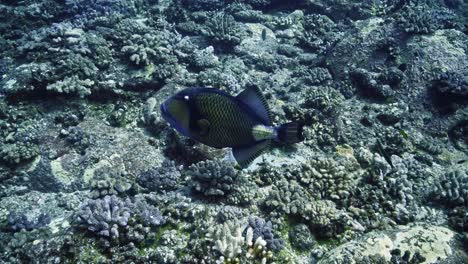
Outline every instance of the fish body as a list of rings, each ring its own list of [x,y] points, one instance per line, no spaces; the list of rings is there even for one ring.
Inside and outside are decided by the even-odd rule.
[[[220,148],[228,147],[232,148],[234,157],[241,166],[245,166],[267,149],[273,140],[285,143],[294,143],[302,140],[302,125],[293,122],[277,127],[272,126],[270,114],[267,103],[260,91],[256,88],[248,88],[235,97],[225,92],[210,88],[188,88],[179,92],[165,101],[161,106],[162,116],[178,131],[184,135],[211,147]]]

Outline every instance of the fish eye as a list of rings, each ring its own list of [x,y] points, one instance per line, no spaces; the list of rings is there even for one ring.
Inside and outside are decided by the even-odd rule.
[[[189,100],[190,99],[188,95],[185,95],[184,98],[184,100]]]

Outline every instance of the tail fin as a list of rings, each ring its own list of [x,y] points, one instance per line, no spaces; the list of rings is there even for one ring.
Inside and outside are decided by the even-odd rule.
[[[279,126],[277,129],[278,134],[277,139],[279,142],[287,144],[291,144],[300,142],[304,140],[303,132],[303,128],[304,124],[296,122],[290,122]]]

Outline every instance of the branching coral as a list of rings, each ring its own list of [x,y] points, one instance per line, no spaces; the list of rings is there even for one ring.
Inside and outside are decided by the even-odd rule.
[[[434,88],[438,90],[442,94],[449,94],[461,96],[468,96],[468,83],[467,76],[456,72],[448,72],[437,75],[435,79],[433,80],[433,84]]]
[[[243,233],[242,231],[243,227],[239,222],[236,221],[232,222],[226,222],[222,225],[209,228],[206,238],[214,244],[213,249],[218,252],[222,256],[215,262],[220,264],[243,263],[247,261],[249,263],[269,263],[273,256],[272,252],[267,250],[267,243],[261,235],[254,239],[254,229],[251,227],[247,227]]]
[[[419,252],[415,252],[411,257],[411,251],[407,250],[402,254],[401,250],[397,248],[398,249],[395,249],[390,252],[392,256],[391,257],[390,263],[409,264],[415,264],[424,263],[426,260],[426,258],[422,256]]]
[[[253,183],[249,181],[244,177],[246,176],[242,176],[242,180],[235,184],[234,188],[233,186],[233,191],[227,197],[226,202],[233,205],[244,206],[250,204],[254,201],[257,196],[257,186]]]
[[[142,200],[137,200],[133,205],[133,209],[135,213],[135,220],[141,224],[146,227],[154,227],[159,226],[165,223],[165,220],[158,209],[157,208],[153,206],[148,204],[146,201]]]
[[[149,204],[156,205],[160,208],[161,212],[166,218],[167,222],[173,224],[179,224],[185,221],[191,222],[195,220],[198,215],[204,210],[198,206],[193,204],[192,199],[188,197],[183,195],[179,192],[169,192],[162,194],[153,194],[144,195]]]
[[[15,166],[25,162],[29,161],[35,157],[39,154],[39,150],[37,145],[32,143],[16,142],[12,144],[0,144],[0,161],[10,166]]]
[[[323,87],[315,87],[315,89],[311,89],[305,94],[304,98],[303,107],[313,109],[315,109],[319,111],[323,118],[330,118],[335,116],[339,114],[340,106],[344,99],[337,91],[330,87],[327,86]]]
[[[116,179],[108,178],[107,179],[95,180],[91,181],[91,196],[94,198],[104,197],[108,195],[122,195],[130,189],[132,185],[130,183],[120,179]]]
[[[391,156],[391,160],[393,167],[393,173],[387,174],[384,181],[386,185],[382,186],[387,193],[396,199],[400,203],[404,205],[409,205],[414,201],[413,192],[413,184],[408,178],[408,169],[402,158],[395,155]]]
[[[47,225],[51,222],[51,218],[48,214],[44,213],[40,214],[35,222],[28,219],[28,217],[24,214],[10,213],[7,218],[7,229],[13,232],[16,232],[24,230],[30,231],[34,229],[43,227]]]
[[[452,209],[448,212],[448,220],[449,224],[453,229],[458,231],[461,232],[467,232],[468,230],[468,210],[466,206],[460,206]]]
[[[381,74],[373,72],[370,72],[365,69],[361,68],[355,68],[350,72],[350,76],[353,81],[360,91],[362,95],[380,100],[388,99],[394,96],[395,92],[390,85],[380,81]]]
[[[285,214],[290,216],[297,217],[309,225],[316,233],[319,237],[333,237],[344,232],[344,227],[350,225],[349,218],[345,212],[337,209],[335,203],[329,200],[314,200],[308,191],[301,186],[294,180],[288,180],[283,179],[275,184],[270,191],[264,202],[265,208],[281,214]]]
[[[305,205],[309,205],[312,198],[308,192],[295,181],[289,181],[282,179],[272,186],[272,188],[269,194],[264,203],[264,204],[268,209],[278,211],[290,215],[300,215],[305,209]]]
[[[293,77],[298,77],[307,85],[315,85],[324,84],[328,81],[332,80],[332,77],[330,73],[326,68],[318,67],[311,68],[309,67],[300,67],[293,73]]]
[[[121,200],[115,196],[107,196],[102,199],[94,200],[88,200],[87,204],[80,208],[80,210],[77,215],[77,220],[79,224],[97,235],[114,240],[118,240],[121,232],[127,227],[131,214],[131,208],[130,200]]]
[[[242,252],[242,248],[246,243],[246,239],[242,235],[242,227],[237,223],[224,223],[222,226],[209,230],[207,236],[213,240],[215,244],[213,248],[217,251],[224,257],[223,260],[226,259],[226,261],[233,260]]]
[[[284,247],[284,242],[282,239],[274,238],[273,229],[271,221],[266,222],[264,219],[257,217],[250,217],[248,221],[248,226],[243,233],[245,236],[249,229],[252,229],[253,233],[251,243],[256,242],[258,238],[262,238],[266,242],[266,246],[270,249],[276,251],[280,250]]]
[[[115,196],[105,196],[104,198],[95,200],[88,200],[86,204],[80,208],[77,214],[78,222],[88,230],[99,236],[114,239],[118,239],[123,229],[127,227],[131,214],[131,204],[130,200],[122,200]]]
[[[160,213],[158,209],[142,201],[133,202],[129,199],[124,200],[113,195],[94,200],[90,199],[82,206],[76,214],[76,220],[78,225],[86,229],[96,235],[104,239],[104,245],[107,246],[119,244],[121,245],[133,241],[141,241],[149,231],[151,227],[156,227],[162,225],[165,221]]]
[[[302,44],[306,47],[321,53],[325,52],[337,41],[339,36],[338,29],[334,22],[327,16],[323,15],[312,14],[305,16],[303,20],[303,24],[304,32],[300,39]]]
[[[240,43],[242,38],[244,34],[239,24],[235,21],[234,17],[228,14],[222,12],[214,13],[207,22],[206,30],[204,34],[215,42],[226,45],[230,46],[234,46]]]
[[[28,64],[24,64],[14,68],[4,75],[3,81],[0,89],[5,95],[10,95],[29,92],[33,91],[38,88],[33,83],[40,83],[50,78],[51,72],[51,67],[50,63],[30,63]]]
[[[411,141],[409,140],[407,135],[402,130],[398,130],[392,127],[386,127],[381,133],[381,137],[378,139],[375,147],[377,151],[385,157],[389,158],[393,155],[399,155],[410,150],[412,147]]]
[[[317,199],[330,199],[342,204],[346,203],[352,189],[356,184],[359,179],[358,163],[349,159],[342,159],[336,160],[329,158],[318,158],[310,160],[310,163],[304,164],[301,168],[290,172],[295,176],[297,181],[306,187],[310,194]]]
[[[404,224],[415,220],[418,214],[423,215],[422,209],[419,205],[426,191],[426,184],[420,183],[427,180],[427,175],[423,176],[425,172],[419,165],[410,154],[402,158],[396,155],[391,155],[389,164],[384,158],[377,154],[373,158],[371,162],[371,170],[353,191],[350,200],[351,207],[349,207],[349,211],[364,225],[373,228],[397,223]]]
[[[304,90],[303,95],[300,99],[300,103],[298,106],[292,105],[285,105],[283,108],[288,119],[296,120],[300,121],[309,126],[320,122],[327,123],[327,122],[331,123],[339,114],[340,110],[340,106],[344,99],[342,95],[339,92],[332,88],[327,86],[319,86],[313,87]]]
[[[76,94],[80,97],[84,97],[91,94],[91,89],[95,82],[89,79],[82,80],[75,76],[71,77],[67,77],[60,81],[47,85],[47,90],[55,92],[61,94]]]
[[[455,22],[455,13],[448,9],[444,8],[434,9],[425,4],[408,4],[399,14],[397,17],[397,22],[403,31],[409,33],[420,34],[424,34],[431,33],[438,29],[454,27],[456,23]]]
[[[267,246],[267,242],[261,237],[258,237],[253,244],[249,244],[249,247],[247,251],[246,258],[249,262],[260,263],[273,263],[271,264],[275,263],[270,261],[273,259],[273,252],[266,250]],[[249,232],[250,229],[246,230]],[[248,235],[247,238],[248,240]]]
[[[121,51],[129,56],[130,61],[131,61],[137,65],[147,65],[153,62],[155,57],[158,55],[158,52],[151,47],[157,47],[157,40],[155,36],[151,36],[147,34],[143,36],[137,35],[133,35],[131,40],[128,41],[128,45],[122,47]]]
[[[430,198],[435,201],[445,205],[449,207],[462,206],[467,206],[468,202],[468,177],[467,172],[461,169],[450,171],[440,177],[435,184],[431,193]]]
[[[77,153],[84,154],[86,149],[91,145],[91,138],[89,134],[85,133],[83,129],[79,127],[75,126],[73,126],[66,129],[61,130],[60,136],[64,137],[67,142],[76,149]],[[75,121],[69,120],[65,121],[66,122],[73,122]]]
[[[196,50],[193,55],[193,65],[199,69],[210,68],[215,66],[219,64],[219,62],[218,58],[214,53],[214,48],[210,46],[202,50]]]
[[[118,0],[114,1],[104,0],[99,1],[95,0],[66,0],[65,3],[67,7],[67,11],[71,13],[77,13],[82,16],[86,16],[90,18],[98,15],[100,16],[115,12],[119,13],[123,15],[135,15],[137,10],[137,6],[142,1],[130,1]]]
[[[149,170],[139,175],[137,182],[144,188],[150,191],[167,191],[174,190],[179,186],[177,186],[181,179],[181,173],[173,161],[165,160],[161,166],[152,168]]]
[[[332,202],[328,200],[321,200],[311,202],[309,206],[305,206],[303,214],[303,218],[306,219],[308,224],[318,237],[322,237],[328,238],[335,237],[345,231],[345,227],[349,225],[348,216],[342,211],[336,209],[336,205]]]
[[[182,3],[184,7],[190,10],[195,11],[206,10],[204,11],[214,10],[222,7],[225,3],[225,1],[215,0],[182,0],[181,4]]]
[[[225,196],[232,192],[235,185],[238,184],[243,176],[240,171],[236,170],[230,162],[219,160],[209,160],[205,161],[202,161],[192,165],[183,173],[191,178],[190,186],[197,192],[201,193],[206,196]]]
[[[307,225],[303,224],[299,224],[295,226],[294,226],[290,232],[289,233],[289,239],[291,243],[292,246],[298,249],[302,250],[306,250],[312,248],[312,247],[316,242]]]
[[[90,181],[91,191],[91,196],[94,198],[99,198],[104,197],[108,195],[120,195],[125,196],[130,190],[133,186],[133,182],[126,176],[126,171],[124,163],[122,159],[119,155],[115,154],[106,159],[102,160],[97,166],[94,171],[93,177]]]

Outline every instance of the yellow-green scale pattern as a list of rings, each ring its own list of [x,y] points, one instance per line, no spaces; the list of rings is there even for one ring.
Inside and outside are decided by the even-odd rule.
[[[242,108],[231,98],[216,94],[208,93],[204,93],[197,95],[196,102],[197,109],[202,117],[207,119],[210,123],[210,131],[204,136],[197,135],[197,140],[208,145],[215,147],[227,147],[244,146],[253,144],[255,140],[252,135],[252,127],[260,123],[253,117],[249,115],[249,112]]]

